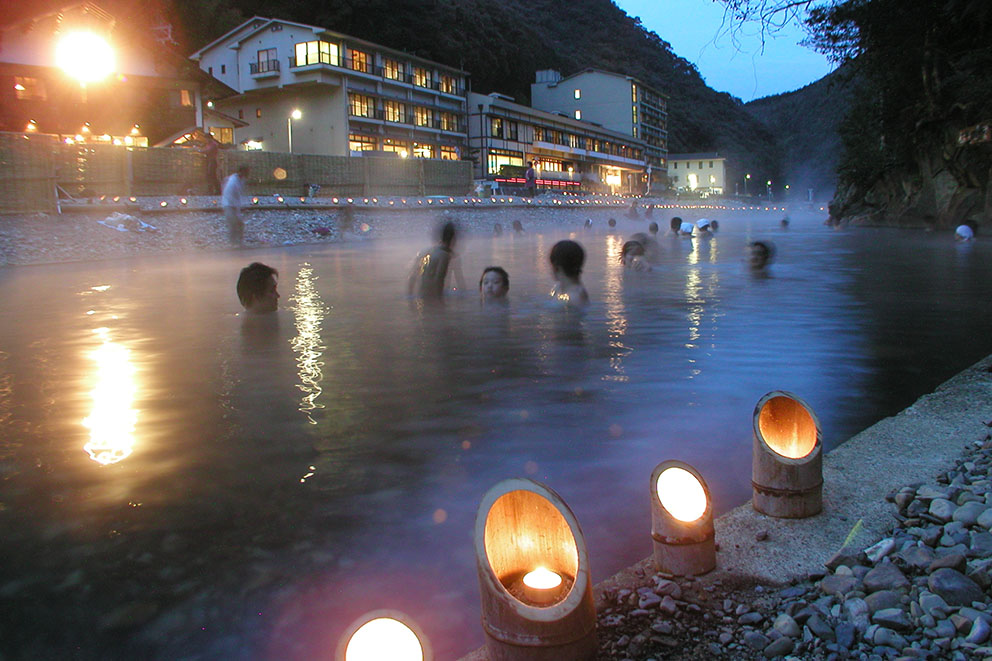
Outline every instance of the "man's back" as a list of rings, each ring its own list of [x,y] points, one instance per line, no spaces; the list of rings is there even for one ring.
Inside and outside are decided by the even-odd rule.
[[[222,195],[222,207],[242,207],[243,187],[240,177],[237,172],[227,178],[224,185]]]

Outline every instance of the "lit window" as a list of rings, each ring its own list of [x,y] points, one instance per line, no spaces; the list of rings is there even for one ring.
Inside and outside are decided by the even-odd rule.
[[[408,154],[408,145],[405,141],[390,139],[388,138],[383,140],[382,149],[383,151],[397,153],[401,155]]]
[[[353,70],[367,73],[370,71],[369,62],[369,57],[367,53],[353,49],[349,49],[350,56],[349,67]]]
[[[446,146],[442,145],[440,148],[440,156],[442,160],[459,160],[457,148],[452,146]]]
[[[503,122],[502,118],[497,117],[493,117],[491,120],[491,136],[498,138],[503,138]]]
[[[353,93],[349,93],[349,111],[350,115],[358,117],[373,117],[375,104],[374,99],[369,96]]]
[[[416,143],[414,143],[413,153],[415,157],[422,158],[434,158],[434,153],[435,149],[433,145]]]
[[[295,67],[317,64],[327,64],[335,66],[339,66],[339,49],[337,44],[323,41],[313,41],[309,42],[297,43],[295,46]]]
[[[211,136],[221,144],[233,144],[234,140],[234,132],[233,128],[227,127],[209,127],[208,131]]]
[[[184,107],[191,107],[194,105],[193,100],[193,92],[190,90],[183,89],[179,91],[180,93],[180,105]]]
[[[15,83],[14,86],[15,94],[15,98],[19,100],[39,100],[44,101],[47,97],[46,90],[43,82],[36,78],[28,77],[14,76]]]
[[[636,103],[638,99],[637,94],[637,85],[633,83],[631,87],[632,91],[632,100],[635,104]]]
[[[384,105],[385,114],[385,118],[387,121],[401,123],[405,121],[405,104],[394,101],[386,101]]]
[[[383,76],[392,80],[402,80],[404,71],[401,63],[395,60],[389,59],[384,59],[383,64]]]
[[[582,116],[581,115],[581,110],[575,110],[574,112],[574,116],[576,120],[581,120]]]
[[[350,151],[355,151],[359,152],[366,151],[374,151],[376,148],[376,139],[372,136],[357,134],[349,134],[349,147]]]
[[[581,97],[581,90],[579,89],[575,89],[574,92],[574,99],[580,99]]]
[[[261,108],[256,108],[255,114],[257,119],[262,117],[262,112]]]
[[[440,91],[449,94],[456,94],[456,86],[455,77],[448,75],[442,75],[440,79]]]
[[[505,165],[519,167],[523,167],[523,155],[521,152],[496,149],[489,149],[487,160],[488,172],[491,174],[499,174],[501,169]]]
[[[427,108],[416,106],[414,109],[414,125],[428,127],[433,126],[433,118],[431,110]]]
[[[457,119],[454,113],[446,112],[440,112],[440,129],[447,131],[458,131]]]
[[[414,71],[414,85],[431,88],[432,80],[430,71],[415,66]]]

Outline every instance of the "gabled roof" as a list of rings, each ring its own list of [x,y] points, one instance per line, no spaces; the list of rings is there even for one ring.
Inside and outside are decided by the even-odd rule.
[[[589,67],[564,77],[554,82],[534,83],[538,85],[544,84],[549,87],[553,87],[578,76],[590,73],[594,73],[604,75],[625,79],[634,82],[643,87],[647,88],[658,95],[667,98],[667,95],[659,91],[652,86],[647,84],[635,77],[625,74]]]
[[[190,59],[197,61],[202,58],[203,54],[225,43],[231,42],[240,33],[244,33],[235,40],[238,45],[260,31],[274,24],[279,24],[295,27],[312,32],[317,35],[325,35],[333,39],[345,40],[350,44],[358,45],[399,57],[439,67],[468,76],[469,72],[447,64],[419,56],[383,45],[334,31],[323,27],[300,23],[277,18],[270,18],[256,15],[241,24],[189,56]]]
[[[721,155],[717,152],[706,152],[702,153],[688,153],[680,154],[668,153],[668,161],[677,160],[711,160],[726,159],[726,157]]]

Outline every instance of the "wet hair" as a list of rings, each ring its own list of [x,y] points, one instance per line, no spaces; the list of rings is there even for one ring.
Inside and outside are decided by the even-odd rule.
[[[659,225],[655,222],[651,222],[653,223],[650,223],[648,228],[650,233],[655,234],[657,234],[659,230]]]
[[[497,222],[494,226],[493,231],[494,236],[499,236],[503,234],[503,229],[501,224]]]
[[[614,218],[610,218],[608,221],[608,225],[611,227],[615,227],[616,225],[616,221]]]
[[[682,223],[682,219],[676,216],[671,219],[670,224],[670,228],[674,231],[679,231]]]
[[[278,277],[278,270],[259,262],[254,262],[241,270],[236,287],[239,300],[246,309],[250,307],[256,299],[264,294],[269,283],[270,277]]]
[[[501,276],[506,290],[509,290],[509,276],[505,269],[499,266],[490,266],[485,268],[480,277],[479,286],[480,290],[481,290],[484,277],[489,272],[495,272]]]
[[[440,243],[446,246],[450,246],[454,240],[455,236],[455,224],[449,220],[441,227],[440,234]]]
[[[710,223],[710,230],[714,232],[718,230],[719,228],[719,224],[717,220],[712,220]]]
[[[626,264],[627,257],[642,256],[645,254],[645,248],[641,242],[634,240],[629,240],[623,244],[619,261],[622,263]]]
[[[549,260],[552,266],[560,271],[566,276],[573,279],[578,279],[581,273],[585,255],[584,250],[580,244],[574,241],[568,240],[562,240],[554,245],[549,255]]]
[[[514,220],[512,225],[513,229],[517,232],[522,232],[523,228],[522,223],[518,220]]]

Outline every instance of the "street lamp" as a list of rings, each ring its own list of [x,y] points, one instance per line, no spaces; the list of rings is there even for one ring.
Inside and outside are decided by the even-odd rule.
[[[86,103],[86,83],[101,81],[115,69],[115,56],[112,46],[102,37],[92,32],[78,31],[65,33],[56,44],[55,55],[57,65],[69,76],[79,82],[82,90],[82,101]]]
[[[289,153],[293,153],[292,136],[292,123],[294,119],[299,120],[302,116],[302,112],[298,109],[294,109],[290,115],[287,119]]]
[[[751,178],[751,174],[746,174],[744,181],[744,195],[746,198],[748,194],[747,191],[747,186],[748,182]]]
[[[771,200],[771,184],[773,183],[769,179],[766,183],[766,191],[768,199]]]

